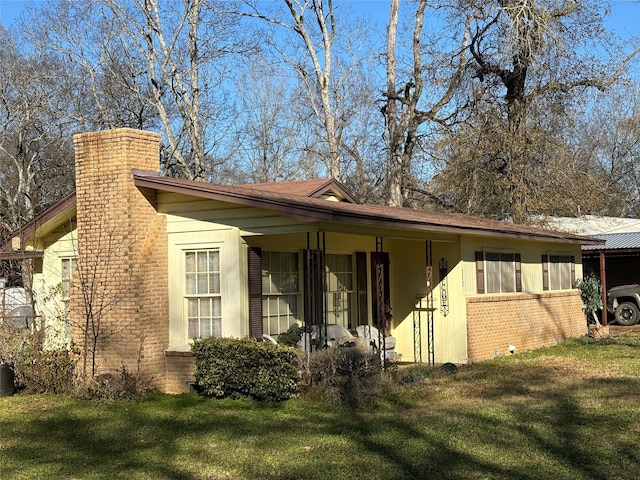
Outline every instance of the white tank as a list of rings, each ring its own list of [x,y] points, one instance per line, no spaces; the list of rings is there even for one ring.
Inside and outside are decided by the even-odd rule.
[[[0,288],[0,322],[15,328],[27,328],[31,326],[33,318],[32,308],[28,303],[25,289],[21,287]]]

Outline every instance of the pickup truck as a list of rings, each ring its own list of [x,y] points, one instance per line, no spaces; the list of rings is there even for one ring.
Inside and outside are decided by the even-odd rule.
[[[640,285],[634,284],[614,287],[608,290],[607,295],[607,311],[613,314],[617,324],[624,326],[630,326],[636,324],[640,319]]]

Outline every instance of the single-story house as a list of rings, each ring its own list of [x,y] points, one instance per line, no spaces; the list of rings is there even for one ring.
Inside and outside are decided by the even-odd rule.
[[[114,372],[123,366],[151,377],[156,387],[167,392],[183,392],[194,375],[190,346],[195,339],[213,335],[228,337],[276,337],[295,323],[305,326],[335,324],[354,330],[360,325],[375,325],[396,339],[396,352],[402,361],[464,364],[548,345],[588,332],[576,279],[582,276],[581,245],[602,243],[589,237],[467,216],[361,204],[341,183],[329,179],[232,186],[164,177],[159,174],[159,134],[126,128],[75,135],[76,191],[25,226],[0,248],[0,258],[31,258],[34,266],[33,291],[51,343],[71,340],[80,345],[90,323],[100,322],[97,357],[100,372]]]

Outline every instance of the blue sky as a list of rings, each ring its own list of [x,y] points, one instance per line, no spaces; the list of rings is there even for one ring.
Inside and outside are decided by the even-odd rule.
[[[613,9],[609,24],[618,31],[619,35],[623,36],[634,35],[640,35],[640,1],[636,0],[618,0],[613,2]],[[23,9],[30,3],[37,3],[37,0],[33,1],[25,0],[0,0],[0,21],[5,26],[10,26]],[[385,17],[388,10],[389,0],[350,0],[355,4],[360,4],[358,10],[362,9],[366,6],[370,8],[371,13],[379,13]]]

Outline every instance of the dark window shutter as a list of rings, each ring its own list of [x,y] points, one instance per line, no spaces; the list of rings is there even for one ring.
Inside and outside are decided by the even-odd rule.
[[[542,263],[543,285],[543,290],[545,291],[549,290],[549,267],[548,256],[546,255],[542,255]]]
[[[477,294],[485,294],[484,267],[484,256],[482,251],[476,251],[475,254],[476,270],[476,274]]]
[[[575,268],[575,256],[571,256],[570,258],[571,266],[571,288],[576,288]]]
[[[357,299],[356,303],[357,311],[357,325],[368,325],[368,292],[366,252],[356,252],[356,283]]]
[[[250,247],[248,251],[248,267],[249,301],[249,324],[250,336],[256,338],[261,338],[263,332],[262,289],[262,252],[260,248],[254,247]]]
[[[515,286],[516,292],[522,292],[522,285],[521,262],[521,255],[517,252],[515,255],[514,253],[515,269]]]

